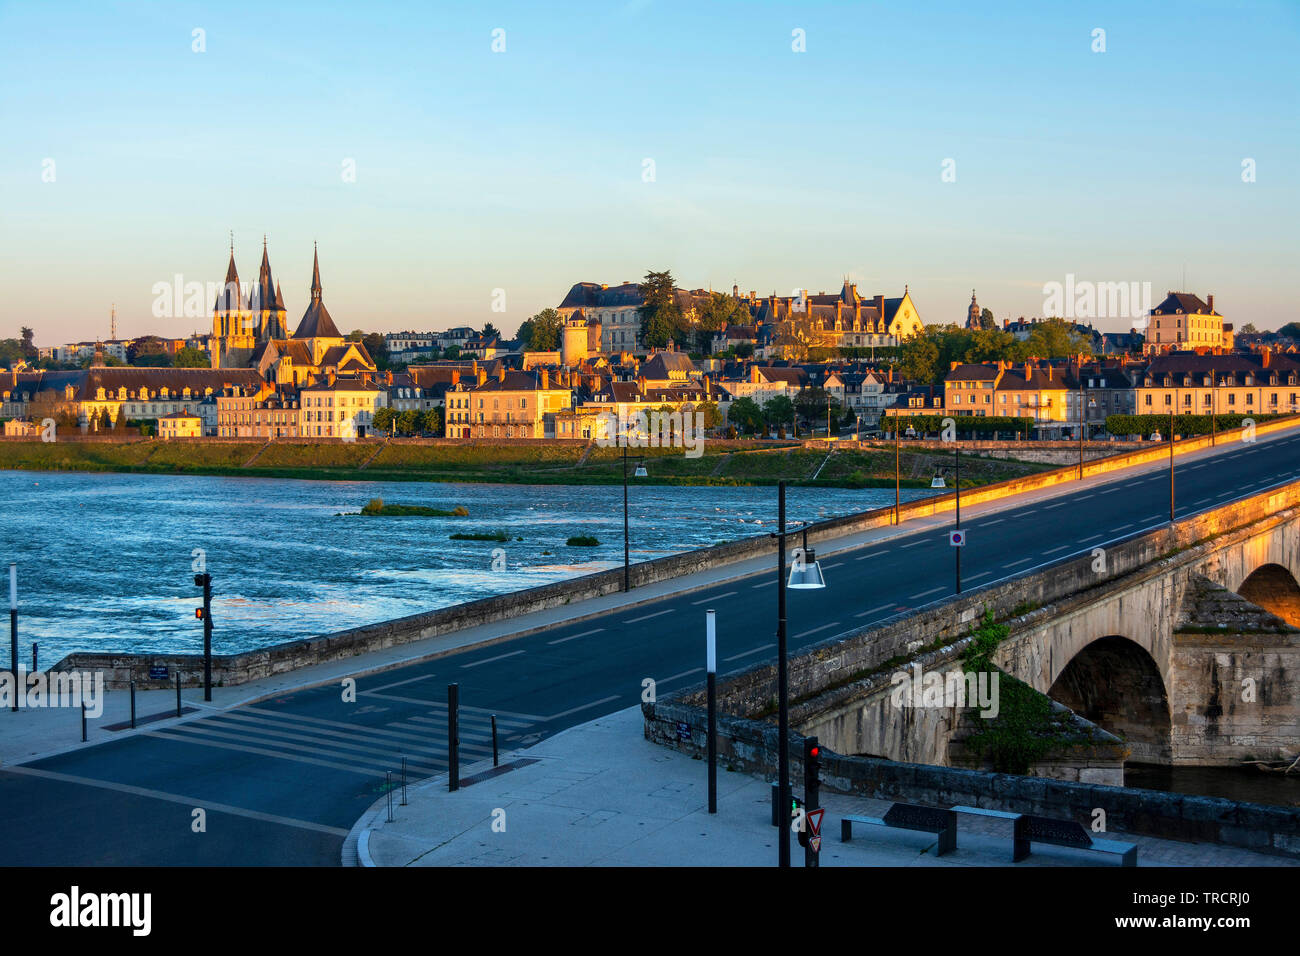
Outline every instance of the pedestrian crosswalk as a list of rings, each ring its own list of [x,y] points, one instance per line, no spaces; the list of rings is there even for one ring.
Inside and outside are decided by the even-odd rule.
[[[379,725],[291,713],[252,705],[216,713],[146,733],[155,738],[326,767],[369,776],[385,777],[388,772],[400,770],[404,757],[408,774],[417,778],[443,772],[448,768],[447,704],[428,701],[422,712]],[[461,706],[458,713],[461,763],[492,756],[491,711]],[[523,715],[497,716],[498,743],[502,749],[530,732],[534,722]]]

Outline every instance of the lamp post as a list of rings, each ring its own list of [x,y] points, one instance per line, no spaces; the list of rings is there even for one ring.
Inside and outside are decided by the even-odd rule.
[[[1171,525],[1175,520],[1175,477],[1174,454],[1174,409],[1171,404],[1169,430],[1170,468],[1170,517]]]
[[[16,562],[11,562],[9,566],[10,621],[11,627],[11,663],[14,686],[14,692],[12,704],[12,710],[16,712],[18,708],[18,702],[20,694],[24,689],[19,681],[19,671],[17,643],[17,591]]]
[[[1217,402],[1215,373],[1213,368],[1210,369],[1210,386],[1212,405],[1211,423],[1212,425],[1212,447],[1217,443]]]
[[[786,529],[785,480],[778,483],[779,502],[778,533],[778,619],[777,632],[778,656],[778,805],[780,809],[778,843],[778,865],[786,869],[791,865],[789,815],[792,801],[789,774],[789,742],[786,589],[816,589],[825,587],[824,578],[813,553],[807,546],[807,531],[804,527],[804,545],[787,583],[785,568]]]
[[[900,519],[900,440],[897,410],[894,415],[895,455],[895,499],[894,524],[898,526]]]
[[[624,549],[625,555],[623,592],[630,592],[630,548],[629,517],[627,455],[627,449],[629,430],[625,427],[622,431],[623,498],[624,510]],[[648,473],[643,463],[638,462],[634,473],[636,477],[645,477]]]
[[[955,527],[958,532],[961,528],[960,521],[960,445],[955,443],[955,455],[956,463],[955,484],[956,488],[955,497]],[[961,594],[961,566],[960,555],[963,548],[954,546],[955,560],[955,585],[957,594]]]

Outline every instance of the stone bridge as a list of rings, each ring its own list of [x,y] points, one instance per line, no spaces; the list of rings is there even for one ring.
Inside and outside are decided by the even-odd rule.
[[[1127,795],[1144,802],[1117,811],[1129,826],[1167,834],[1220,839],[1247,844],[1300,853],[1300,809],[1254,807],[1268,822],[1222,824],[1237,812],[1218,808],[1213,826],[1186,817],[1190,806],[1252,807],[1209,798],[1122,790],[1124,761],[1166,764],[1237,764],[1244,760],[1295,757],[1300,739],[1300,481],[1221,506],[1111,546],[818,645],[790,660],[791,728],[797,735],[816,735],[830,755],[831,776],[838,788],[884,796],[1057,812],[1107,805],[1121,806]],[[1076,714],[1077,723],[1094,731],[1085,746],[1064,747],[1021,776],[997,775],[964,749],[975,711],[958,705],[900,706],[897,690],[908,675],[960,675],[973,628],[987,613],[1010,629],[993,654],[994,664]],[[776,748],[774,664],[756,666],[719,682],[719,753],[731,764],[770,773]],[[676,733],[679,724],[702,725],[703,692],[697,687],[644,706],[647,738],[684,750],[696,746]],[[1035,776],[1064,787],[1051,801],[1025,791]],[[1152,810],[1152,796],[1170,806]]]

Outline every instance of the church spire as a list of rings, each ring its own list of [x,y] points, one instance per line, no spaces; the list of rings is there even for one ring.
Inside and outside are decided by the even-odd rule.
[[[318,254],[316,250],[316,243],[314,242],[312,283],[311,284],[311,301],[319,301],[321,298],[322,290],[319,273]]]

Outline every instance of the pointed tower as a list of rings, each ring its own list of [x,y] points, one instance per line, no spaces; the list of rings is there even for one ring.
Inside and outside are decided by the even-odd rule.
[[[228,266],[225,279],[214,304],[212,337],[222,339],[238,334],[239,314],[244,306],[241,301],[239,279],[234,258],[232,236]]]
[[[343,344],[343,337],[338,330],[323,303],[319,269],[318,254],[314,248],[312,279],[309,305],[293,335],[294,339],[307,340],[313,363],[318,362],[326,349]]]
[[[970,305],[968,309],[968,316],[966,326],[967,329],[981,329],[981,311],[976,300],[975,290],[972,288],[972,296]]]
[[[286,339],[288,335],[282,301],[271,271],[265,237],[264,247],[255,294],[254,312],[258,319],[257,340],[262,343],[271,339]]]

